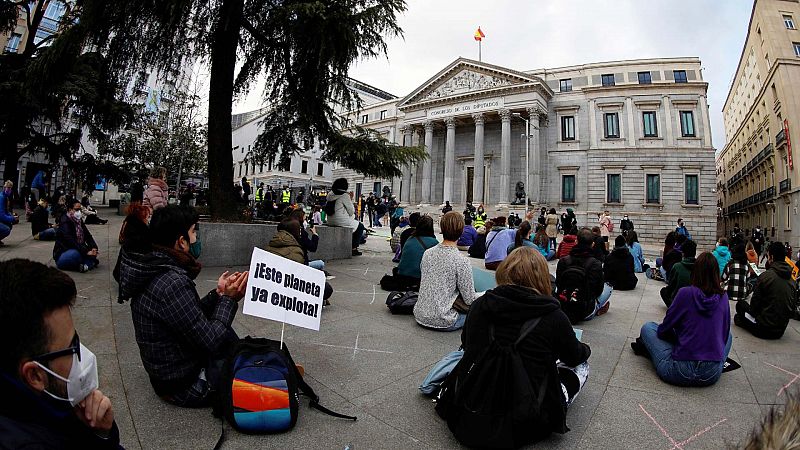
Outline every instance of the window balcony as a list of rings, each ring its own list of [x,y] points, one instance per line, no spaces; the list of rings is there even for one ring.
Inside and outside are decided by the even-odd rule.
[[[781,181],[780,180],[779,187],[779,193],[783,194],[784,193],[790,190],[791,190],[791,180],[788,178]]]
[[[786,137],[785,130],[781,129],[777,134],[775,140],[776,146],[780,146],[786,143]]]

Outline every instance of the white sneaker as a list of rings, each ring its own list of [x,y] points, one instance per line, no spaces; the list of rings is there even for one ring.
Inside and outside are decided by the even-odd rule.
[[[89,269],[88,265],[84,264],[81,264],[79,267],[79,271],[82,273],[88,272],[89,270]]]

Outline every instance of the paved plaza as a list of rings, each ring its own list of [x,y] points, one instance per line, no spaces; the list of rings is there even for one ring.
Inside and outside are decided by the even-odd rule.
[[[361,257],[329,263],[327,269],[334,275],[332,305],[324,310],[320,332],[286,326],[286,341],[296,361],[305,366],[306,378],[328,408],[359,417],[357,422],[335,419],[308,408],[304,398],[296,428],[286,434],[249,436],[228,428],[225,448],[403,449],[459,447],[443,421],[435,414],[432,403],[416,389],[434,362],[460,345],[460,332],[442,333],[419,328],[411,316],[391,316],[384,303],[387,294],[377,285],[382,275],[392,267],[390,249],[385,239],[372,236]],[[800,388],[800,322],[791,321],[785,336],[778,342],[760,341],[734,326],[732,356],[743,368],[723,375],[717,385],[706,388],[676,388],[659,381],[648,360],[633,355],[629,345],[645,321],[661,321],[666,310],[657,293],[661,284],[640,276],[639,288],[631,292],[614,292],[609,313],[579,326],[584,330],[582,340],[592,346],[591,373],[588,383],[567,414],[571,433],[552,436],[535,448],[594,449],[715,449],[740,443],[771,405],[784,403],[787,390]],[[101,208],[100,213],[110,219],[108,225],[89,227],[100,247],[100,268],[87,274],[73,273],[79,293],[73,313],[81,341],[98,355],[101,390],[111,398],[124,447],[132,449],[190,449],[213,448],[222,427],[208,409],[182,409],[166,404],[154,394],[142,365],[135,340],[129,304],[117,304],[117,286],[111,274],[118,251],[117,238],[122,219]],[[21,257],[52,264],[52,243],[33,241],[26,222],[15,227],[0,251],[0,260]],[[233,327],[240,334],[280,338],[280,324],[241,314],[241,306]],[[205,267],[195,282],[201,295],[213,288],[220,273],[245,267]]]

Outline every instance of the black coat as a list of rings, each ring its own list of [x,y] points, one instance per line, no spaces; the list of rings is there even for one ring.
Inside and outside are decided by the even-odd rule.
[[[51,449],[119,449],[119,431],[115,422],[107,439],[100,438],[77,418],[67,403],[68,410],[57,408],[57,401],[52,400],[45,394],[37,394],[25,386],[18,380],[0,371],[0,445],[0,449],[18,449],[22,448]]]
[[[144,188],[141,182],[138,181],[131,184],[130,189],[130,197],[131,195],[130,202],[142,202],[144,195]]]
[[[616,247],[605,259],[603,269],[605,282],[609,283],[615,290],[632,290],[636,288],[638,281],[634,271],[634,262],[633,257],[627,247]]]
[[[557,372],[556,359],[569,366],[576,366],[588,360],[591,352],[589,346],[578,341],[567,317],[562,311],[557,300],[549,296],[542,296],[527,288],[507,285],[494,288],[472,303],[461,337],[465,352],[463,358],[468,363],[476,359],[489,345],[489,325],[493,323],[495,330],[495,339],[502,344],[512,343],[518,338],[522,324],[535,317],[542,318],[537,326],[518,346],[529,376],[535,387],[541,385],[547,376],[546,390],[542,410],[548,418],[545,423],[530,425],[538,428],[535,434],[540,440],[552,432],[564,433],[570,430],[566,425],[566,404]]]
[[[31,214],[29,219],[31,223],[31,229],[32,235],[36,235],[45,230],[51,227],[51,226],[48,220],[49,216],[47,209],[41,206],[37,206],[35,210]]]
[[[568,268],[573,265],[578,265],[582,267],[587,263],[585,259],[590,258],[593,259],[586,272],[588,289],[590,294],[589,298],[597,298],[602,292],[604,288],[604,275],[601,261],[594,257],[589,249],[576,245],[570,252],[569,256],[560,259],[557,265],[556,274],[556,279]]]
[[[85,256],[88,251],[94,248],[99,248],[85,224],[81,220],[80,225],[83,231],[84,243],[82,244],[78,243],[76,231],[77,224],[69,218],[68,214],[63,214],[60,221],[56,236],[56,240],[53,251],[53,258],[57,261],[61,254],[68,250],[73,249],[78,250],[81,256]]]
[[[308,252],[316,252],[318,247],[319,236],[315,234],[309,236],[309,234],[303,226],[301,226],[301,235],[300,244],[302,248],[304,257],[305,264],[308,265],[309,261]]]

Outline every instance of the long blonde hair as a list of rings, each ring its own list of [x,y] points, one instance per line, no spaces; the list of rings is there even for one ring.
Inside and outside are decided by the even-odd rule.
[[[498,285],[514,285],[526,287],[532,289],[541,295],[550,295],[552,291],[549,269],[545,258],[536,250],[530,247],[523,246],[513,250],[499,266],[496,271],[496,280]]]

